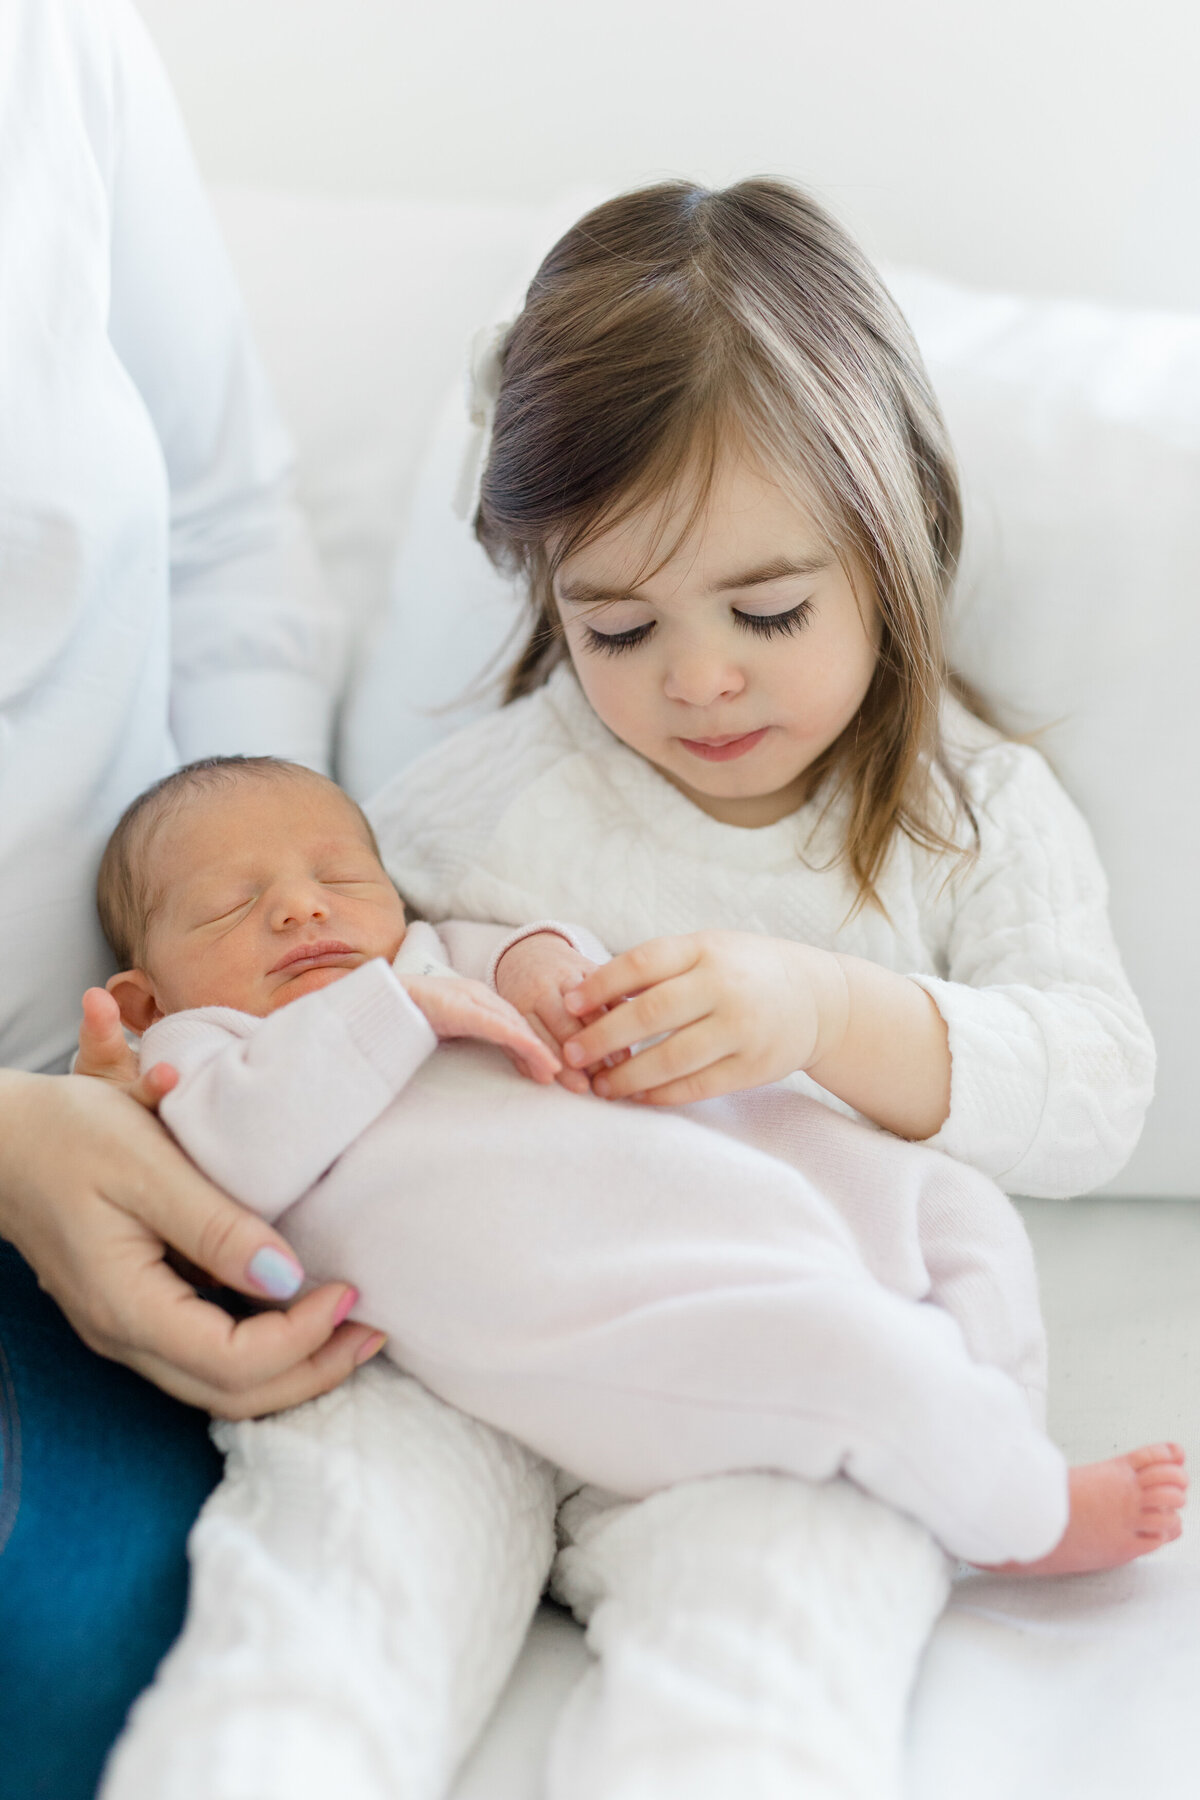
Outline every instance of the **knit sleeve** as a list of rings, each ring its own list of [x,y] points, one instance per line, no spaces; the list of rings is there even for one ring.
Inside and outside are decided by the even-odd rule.
[[[1150,1032],[1124,974],[1107,914],[1107,886],[1089,830],[1041,757],[1026,747],[1002,744],[987,754],[985,776],[975,776],[973,800],[980,833],[979,855],[943,890],[945,979],[918,973],[912,977],[929,992],[947,1024],[952,1061],[950,1113],[930,1144],[990,1174],[1010,1192],[1060,1198],[1090,1190],[1118,1173],[1137,1142],[1153,1090],[1155,1058]]]
[[[231,1194],[271,1222],[308,1190],[402,1089],[437,1044],[431,1028],[383,960],[375,959],[328,987],[303,996],[262,1020],[219,1007],[171,1015],[145,1034],[141,1055],[143,1069],[166,1060],[179,1071],[180,1080],[159,1107],[163,1122],[200,1169]]]

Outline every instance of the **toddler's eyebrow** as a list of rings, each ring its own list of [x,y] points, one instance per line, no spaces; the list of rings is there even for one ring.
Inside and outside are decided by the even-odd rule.
[[[819,552],[799,559],[779,557],[751,569],[734,573],[712,584],[709,592],[724,592],[749,588],[787,578],[802,578],[821,572],[828,567],[832,559],[827,553]],[[558,597],[566,603],[593,606],[640,597],[635,589],[619,590],[607,589],[576,579],[557,584]]]

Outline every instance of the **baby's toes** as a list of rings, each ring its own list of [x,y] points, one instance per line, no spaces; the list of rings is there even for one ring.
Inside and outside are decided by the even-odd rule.
[[[1175,1497],[1173,1504],[1182,1505],[1187,1494],[1189,1485],[1187,1473],[1181,1465],[1171,1462],[1159,1462],[1142,1466],[1136,1470],[1138,1484],[1143,1493],[1152,1490],[1170,1491]]]
[[[1160,1545],[1176,1540],[1181,1536],[1183,1528],[1182,1520],[1177,1510],[1152,1514],[1143,1514],[1134,1533],[1136,1537],[1144,1541]]]
[[[1155,1465],[1167,1465],[1180,1468],[1181,1473],[1186,1454],[1178,1444],[1165,1442],[1141,1447],[1129,1453],[1127,1459],[1129,1463],[1139,1474],[1144,1470]]]
[[[1178,1512],[1186,1503],[1186,1489],[1176,1483],[1157,1481],[1145,1481],[1141,1484],[1140,1503],[1143,1511],[1154,1512]]]

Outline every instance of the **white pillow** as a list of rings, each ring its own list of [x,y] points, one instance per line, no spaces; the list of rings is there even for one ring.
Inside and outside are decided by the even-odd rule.
[[[977,294],[916,272],[893,271],[890,281],[920,340],[959,451],[968,506],[968,549],[952,631],[955,661],[1016,729],[1045,728],[1037,740],[1092,823],[1111,877],[1113,913],[1123,953],[1160,1045],[1159,1094],[1142,1145],[1113,1193],[1200,1196],[1200,1138],[1192,1128],[1200,1071],[1200,1042],[1191,1018],[1200,989],[1200,938],[1192,922],[1193,894],[1200,885],[1200,811],[1186,783],[1200,772],[1200,713],[1193,696],[1200,644],[1200,319]],[[512,631],[518,604],[450,508],[469,432],[458,388],[444,403],[423,459],[389,605],[346,713],[343,776],[360,794],[489,702],[479,697],[459,710],[434,711],[462,694]]]
[[[1140,1149],[1110,1190],[1120,1194],[1200,1197],[1200,1134],[1195,1130],[1200,1074],[1200,1038],[1193,1021],[1200,990],[1200,940],[1194,915],[1200,880],[1200,809],[1192,785],[1200,776],[1200,713],[1195,674],[1200,665],[1200,317],[976,294],[925,275],[897,270],[891,284],[922,345],[959,454],[968,504],[968,548],[952,635],[954,659],[1013,727],[1045,727],[1037,741],[1092,824],[1110,878],[1114,924],[1129,973],[1154,1030],[1160,1055],[1158,1093]]]
[[[464,365],[465,347],[480,321],[491,318],[527,265],[529,245],[548,213],[544,206],[509,207],[282,193],[241,187],[216,188],[211,194],[270,376],[299,452],[299,490],[332,586],[360,633],[386,600],[401,522],[437,410]]]

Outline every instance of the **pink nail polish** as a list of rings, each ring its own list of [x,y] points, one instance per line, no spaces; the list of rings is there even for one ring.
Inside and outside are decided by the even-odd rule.
[[[357,1289],[350,1287],[344,1294],[335,1311],[333,1322],[335,1328],[343,1323],[359,1300],[360,1296]]]

